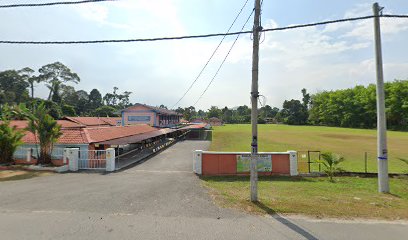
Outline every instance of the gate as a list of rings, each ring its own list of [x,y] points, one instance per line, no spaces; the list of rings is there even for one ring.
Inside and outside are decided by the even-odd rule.
[[[298,169],[299,173],[308,173],[321,172],[322,170],[321,165],[322,164],[318,162],[321,158],[321,151],[313,151],[307,150],[309,151],[298,151]]]
[[[106,168],[106,150],[82,150],[80,151],[79,152],[78,165],[78,169],[85,169],[89,170],[90,169],[101,170],[105,170]]]

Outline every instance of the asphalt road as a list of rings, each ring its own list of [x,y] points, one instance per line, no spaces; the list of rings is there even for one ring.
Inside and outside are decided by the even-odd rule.
[[[401,223],[349,222],[282,217],[277,215],[263,217],[249,215],[233,210],[219,208],[214,204],[204,188],[200,186],[200,181],[192,172],[192,151],[196,149],[208,149],[208,142],[186,141],[177,144],[145,162],[120,172],[105,175],[93,173],[73,173],[36,178],[22,181],[6,182],[0,183],[0,239],[169,239],[386,239],[406,239],[408,235],[408,225]]]

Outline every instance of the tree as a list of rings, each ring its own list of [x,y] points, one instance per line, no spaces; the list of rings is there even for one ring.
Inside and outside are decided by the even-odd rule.
[[[219,108],[215,106],[210,106],[212,107],[208,110],[207,117],[209,118],[213,118],[213,117],[217,118],[221,118],[222,114],[222,112]]]
[[[18,71],[18,72],[24,81],[28,82],[30,86],[31,92],[31,97],[33,100],[34,96],[34,84],[35,82],[39,83],[40,79],[33,75],[35,71],[32,69],[28,67],[27,67]]]
[[[7,70],[0,73],[0,104],[8,103],[11,104],[18,104],[27,101],[29,95],[27,89],[29,85],[23,78],[18,71],[12,70]]]
[[[48,83],[48,87],[50,90],[49,97],[48,95],[48,100],[51,100],[53,94],[58,94],[58,89],[62,83],[71,82],[75,83],[79,83],[81,81],[80,80],[79,76],[75,73],[71,71],[68,67],[63,64],[59,62],[54,62],[56,63],[49,64],[44,66],[39,69],[40,74],[38,78],[42,81],[46,82]]]
[[[303,125],[307,123],[308,115],[307,111],[302,103],[298,100],[293,99],[289,101],[285,100],[282,111],[281,112],[281,117],[283,117],[285,123],[289,124],[290,125]]]
[[[118,116],[117,111],[116,109],[110,106],[101,106],[93,111],[92,114],[93,116],[102,117],[116,117]]]
[[[317,162],[323,164],[325,168],[324,171],[328,176],[331,182],[335,182],[333,180],[333,176],[338,172],[343,170],[338,166],[338,165],[345,160],[344,157],[340,156],[341,155],[334,154],[330,152],[325,152],[327,153],[322,153],[321,158],[322,156],[322,160],[318,160]]]
[[[100,92],[96,89],[94,89],[90,92],[89,97],[89,108],[90,110],[94,110],[102,106],[102,96]]]
[[[89,100],[89,96],[87,92],[83,90],[80,90],[76,92],[76,94],[78,97],[77,104],[76,102],[75,108],[77,113],[82,116],[87,114],[89,109],[89,104],[88,106]]]
[[[10,126],[10,118],[9,118],[12,114],[11,110],[8,106],[4,106],[0,108],[1,112],[0,123],[0,163],[8,163],[12,161],[14,153],[18,146],[22,145],[23,143],[21,140],[25,135],[23,131],[17,130],[15,126],[13,127]]]
[[[194,106],[192,106],[184,108],[184,110],[182,114],[183,114],[183,118],[188,121],[191,121],[196,114],[196,111]]]
[[[41,103],[37,108],[36,107],[30,115],[29,113],[29,119],[28,126],[27,130],[31,132],[35,135],[39,142],[40,148],[40,154],[38,164],[51,164],[51,154],[54,145],[58,140],[61,135],[62,137],[61,126],[57,124],[57,121],[50,116],[48,112],[44,103]]]
[[[62,114],[64,116],[75,116],[77,115],[74,107],[70,105],[64,104],[63,104],[61,108]]]

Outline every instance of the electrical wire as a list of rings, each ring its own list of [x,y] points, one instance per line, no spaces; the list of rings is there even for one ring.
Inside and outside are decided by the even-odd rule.
[[[208,60],[195,79],[190,85],[183,95],[171,108],[172,109],[173,109],[181,102],[201,76],[214,56],[225,39],[227,35],[224,35],[220,42],[217,46]],[[228,34],[232,28],[235,24],[237,20],[241,14],[243,10],[246,6],[249,0],[246,0],[243,6],[240,10],[227,31]]]
[[[220,71],[229,55],[234,47],[240,36],[240,34],[238,34],[230,48],[222,62],[217,70],[215,74],[203,92],[194,104],[194,108],[201,99],[207,91],[214,81],[216,77]],[[255,10],[256,9],[253,9],[250,15],[244,24],[242,28],[242,30],[243,30],[251,18]]]
[[[234,32],[226,33],[219,33],[199,35],[195,35],[172,37],[148,38],[129,39],[107,40],[98,40],[76,41],[20,41],[0,40],[0,44],[19,44],[42,45],[55,45],[90,44],[113,43],[120,43],[143,42],[165,41],[168,40],[177,40],[190,39],[201,38],[220,37],[244,34],[249,34],[253,33],[252,29],[247,31]],[[345,22],[355,21],[368,19],[375,18],[375,16],[370,15],[368,16],[342,19],[320,22],[306,24],[294,25],[284,27],[264,29],[259,32],[268,32],[288,30],[323,25]],[[408,18],[408,15],[383,15],[378,18]]]
[[[93,3],[101,2],[116,1],[120,1],[118,0],[83,0],[81,1],[71,1],[57,2],[39,3],[32,3],[20,4],[16,4],[0,5],[0,8],[8,8],[27,7],[42,7],[46,6],[65,5],[72,5],[76,4]]]

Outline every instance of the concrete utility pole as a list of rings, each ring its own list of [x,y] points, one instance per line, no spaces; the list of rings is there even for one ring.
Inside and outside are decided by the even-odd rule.
[[[252,83],[251,96],[252,108],[251,112],[252,134],[251,153],[250,176],[250,185],[251,193],[250,198],[252,202],[257,202],[258,200],[257,186],[258,178],[257,160],[258,158],[258,128],[257,124],[258,118],[258,100],[259,96],[258,87],[258,77],[259,55],[259,42],[261,26],[260,25],[260,19],[261,7],[260,0],[255,0],[255,13],[253,31],[253,52],[252,75]]]
[[[390,191],[389,187],[388,166],[388,158],[386,128],[385,101],[384,83],[383,76],[383,69],[382,54],[381,41],[380,18],[380,13],[382,9],[378,3],[373,4],[374,22],[375,43],[376,57],[376,65],[377,87],[377,136],[378,176],[378,188],[379,192],[386,193]]]

